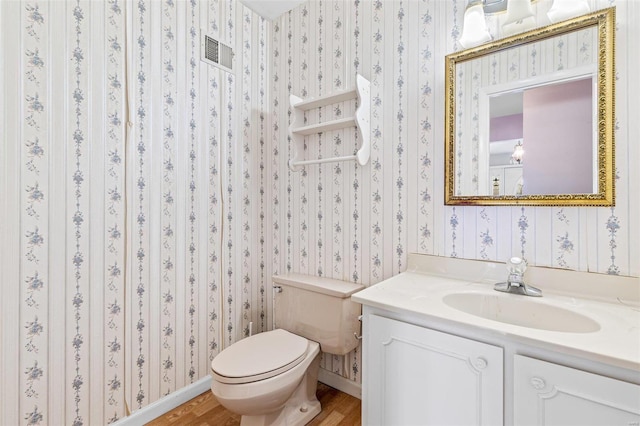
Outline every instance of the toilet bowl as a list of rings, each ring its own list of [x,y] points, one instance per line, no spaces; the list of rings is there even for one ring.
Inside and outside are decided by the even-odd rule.
[[[217,355],[212,362],[212,392],[221,405],[231,411],[241,415],[241,426],[302,426],[311,421],[322,410],[316,394],[321,351],[342,356],[357,347],[359,341],[353,336],[359,334],[359,323],[360,305],[350,301],[350,295],[364,288],[360,285],[332,279],[294,274],[273,277],[275,298],[274,308],[276,329],[251,336],[232,344]]]
[[[292,425],[303,425],[307,423],[321,411],[320,404],[315,395],[320,357],[320,344],[280,329],[276,329],[244,339],[224,351],[212,361],[212,392],[220,403],[232,412],[242,414],[241,426]]]

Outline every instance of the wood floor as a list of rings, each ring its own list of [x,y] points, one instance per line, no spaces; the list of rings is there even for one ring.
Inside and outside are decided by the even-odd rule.
[[[235,426],[240,425],[240,416],[228,411],[218,403],[210,390],[195,398],[147,424],[153,426],[186,425]],[[330,387],[322,383],[318,383],[317,396],[322,406],[322,412],[308,424],[312,426],[361,426],[361,400]]]

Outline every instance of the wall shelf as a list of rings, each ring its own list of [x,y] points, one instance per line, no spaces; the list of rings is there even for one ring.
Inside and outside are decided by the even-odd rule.
[[[357,90],[354,88],[349,90],[336,92],[332,94],[323,97],[302,101],[296,104],[296,108],[300,109],[305,111],[317,108],[348,100],[353,99],[357,97]]]
[[[347,118],[339,119],[316,124],[298,128],[291,129],[291,132],[295,134],[304,136],[328,131],[337,130],[350,127],[356,126],[356,121],[355,117],[349,117]]]
[[[292,157],[289,161],[289,166],[292,171],[298,171],[302,167],[306,165],[345,161],[356,161],[361,165],[367,164],[370,156],[370,82],[360,75],[356,74],[356,88],[338,92],[312,99],[306,100],[294,95],[290,95],[290,103],[293,117],[289,128],[289,134],[293,147]],[[305,160],[301,158],[303,151],[304,137],[315,134],[347,128],[356,126],[361,142],[361,146],[355,155]],[[305,122],[303,112],[353,99],[357,99],[357,107],[355,115],[306,126],[298,127],[297,123]]]

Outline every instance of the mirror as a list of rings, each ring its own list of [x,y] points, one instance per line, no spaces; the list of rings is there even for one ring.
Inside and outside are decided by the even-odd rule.
[[[614,206],[614,28],[615,8],[609,8],[446,56],[445,191],[445,205],[543,205]]]

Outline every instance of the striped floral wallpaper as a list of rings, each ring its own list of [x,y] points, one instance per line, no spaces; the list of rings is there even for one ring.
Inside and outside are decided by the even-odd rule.
[[[267,180],[261,162],[269,136],[268,95],[270,24],[233,0],[132,0],[84,1],[25,0],[0,3],[1,52],[0,107],[2,190],[2,339],[0,399],[0,424],[107,424],[209,374],[209,362],[222,348],[247,334],[252,321],[255,333],[271,327],[270,295],[267,291],[265,202],[256,188]],[[200,61],[200,29],[237,48],[233,76]]]
[[[245,335],[270,329],[273,321],[270,275],[290,271],[338,278],[370,285],[403,271],[409,252],[501,261],[517,252],[536,265],[640,276],[638,183],[639,129],[631,125],[630,111],[639,110],[638,83],[633,79],[640,66],[630,41],[640,36],[631,24],[640,17],[640,5],[627,0],[590,0],[592,8],[617,5],[617,205],[613,208],[492,207],[443,207],[444,56],[457,48],[466,0],[313,0],[268,23],[234,0],[68,0],[20,0],[0,3],[0,125],[3,141],[0,145],[0,224],[1,340],[0,424],[104,424],[115,420],[209,374],[209,362],[222,349]],[[289,93],[307,98],[354,86],[356,71],[371,81],[371,160],[365,167],[350,163],[323,164],[292,173],[286,165],[292,151],[287,136]],[[361,143],[354,130],[345,129],[306,139],[308,155],[323,157],[352,154]],[[236,47],[235,74],[226,73],[199,61],[200,29]],[[324,356],[322,368],[360,382],[360,353],[356,351],[344,357]],[[308,112],[309,122],[349,115],[355,111],[353,101]],[[551,1],[539,0],[533,7],[542,18]],[[497,35],[498,18],[490,17],[490,28]]]
[[[353,281],[369,285],[404,271],[407,253],[414,252],[444,256],[502,261],[517,253],[534,265],[636,276],[640,276],[640,257],[638,239],[638,170],[630,165],[640,160],[638,148],[630,142],[639,138],[638,128],[630,125],[628,113],[639,106],[630,93],[639,89],[632,79],[640,66],[629,40],[633,39],[632,17],[640,18],[638,6],[630,1],[591,0],[591,10],[617,5],[616,208],[527,207],[466,207],[443,206],[444,96],[444,56],[458,49],[466,0],[406,0],[338,1],[316,0],[302,5],[273,23],[273,82],[272,92],[274,149],[267,152],[267,160],[277,171],[271,184],[272,244],[275,272],[295,271]],[[313,165],[293,174],[286,166],[290,154],[286,131],[289,115],[288,97],[290,93],[306,98],[325,94],[354,85],[355,72],[361,73],[371,81],[371,160],[363,168],[351,163]],[[337,131],[306,138],[306,157],[352,155],[359,143],[350,131]],[[358,351],[342,358],[324,356],[322,367],[359,382],[360,364]],[[309,113],[331,118],[353,106],[341,104]],[[541,0],[532,5],[542,26],[551,1]],[[499,38],[500,16],[487,18],[492,34]],[[567,46],[557,47],[561,56]]]

